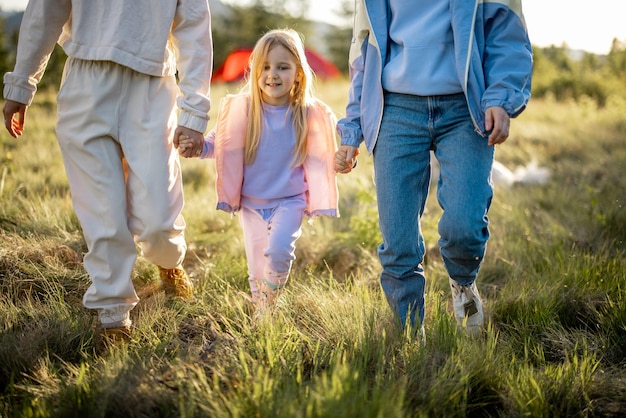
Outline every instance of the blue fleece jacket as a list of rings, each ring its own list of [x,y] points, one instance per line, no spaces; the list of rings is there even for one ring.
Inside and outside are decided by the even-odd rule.
[[[450,0],[451,23],[454,42],[454,58],[456,70],[465,96],[476,131],[482,135],[486,134],[484,115],[487,108],[493,106],[503,107],[512,118],[518,115],[525,109],[530,97],[533,61],[532,50],[521,8],[521,0]],[[338,122],[337,128],[343,144],[358,147],[364,140],[369,153],[373,151],[378,135],[383,108],[382,72],[389,53],[388,29],[390,20],[387,1],[373,0],[357,0],[355,14],[352,44],[350,51],[350,75],[351,81],[346,116]]]

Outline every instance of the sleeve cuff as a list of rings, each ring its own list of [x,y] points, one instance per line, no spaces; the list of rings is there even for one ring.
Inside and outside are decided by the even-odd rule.
[[[205,118],[196,116],[189,112],[183,109],[180,112],[178,119],[178,125],[203,133],[205,132],[207,127],[208,121],[208,116]]]
[[[6,100],[11,100],[20,103],[28,105],[32,103],[36,90],[31,90],[27,89],[14,85],[9,84],[5,84],[3,90],[3,95]]]

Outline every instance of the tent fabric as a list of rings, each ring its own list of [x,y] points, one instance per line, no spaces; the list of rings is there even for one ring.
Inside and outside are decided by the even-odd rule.
[[[245,48],[239,48],[230,53],[219,68],[213,73],[212,82],[237,82],[243,79],[249,63],[249,58],[253,49]],[[306,49],[305,52],[308,62],[316,76],[321,79],[326,79],[339,76],[340,72],[334,64],[321,56],[317,53],[311,50]]]

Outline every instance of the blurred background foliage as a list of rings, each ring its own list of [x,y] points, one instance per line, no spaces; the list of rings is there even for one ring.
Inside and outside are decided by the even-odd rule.
[[[270,29],[280,27],[291,27],[303,34],[307,47],[318,52],[334,63],[347,78],[348,72],[348,54],[351,38],[351,20],[353,4],[351,0],[337,0],[333,12],[341,24],[306,20],[309,3],[296,0],[251,0],[241,5],[231,5],[219,0],[210,0],[212,16],[214,51],[214,68],[218,68],[230,52],[238,48],[252,46],[261,35]],[[567,44],[534,49],[535,69],[532,92],[535,98],[550,98],[561,102],[591,100],[599,107],[607,106],[611,97],[626,98],[626,41],[614,39],[610,51],[606,56],[568,48]],[[0,74],[10,71],[14,65],[21,13],[4,13],[0,12]],[[52,55],[45,74],[39,87],[43,89],[58,86],[61,77],[65,56],[58,44]]]

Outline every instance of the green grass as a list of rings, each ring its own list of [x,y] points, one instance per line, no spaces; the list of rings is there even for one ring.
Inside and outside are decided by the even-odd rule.
[[[141,301],[132,313],[136,331],[131,343],[100,357],[93,352],[95,314],[82,308],[81,299],[90,281],[80,262],[86,249],[71,203],[59,150],[54,135],[54,97],[43,92],[29,111],[25,136],[18,141],[1,132],[0,136],[0,417],[206,417],[302,417],[561,416],[623,416],[626,412],[626,177],[626,150],[623,100],[597,110],[591,103],[565,104],[536,99],[512,125],[511,139],[497,150],[497,159],[512,168],[535,160],[553,171],[547,185],[498,188],[490,215],[492,237],[478,283],[488,309],[489,325],[483,339],[472,339],[458,332],[452,315],[447,278],[436,247],[439,209],[434,198],[429,200],[423,226],[427,244],[427,344],[422,347],[414,336],[397,330],[379,286],[376,250],[379,240],[371,158],[364,153],[355,172],[339,178],[341,219],[319,219],[305,225],[292,275],[275,316],[257,322],[251,319],[241,232],[237,219],[216,211],[212,162],[184,159],[188,255],[185,264],[197,286],[197,302],[190,304],[168,298],[159,287],[157,268],[140,258],[133,277]],[[319,94],[342,117],[346,83],[319,84]],[[214,87],[214,108],[225,87]]]

